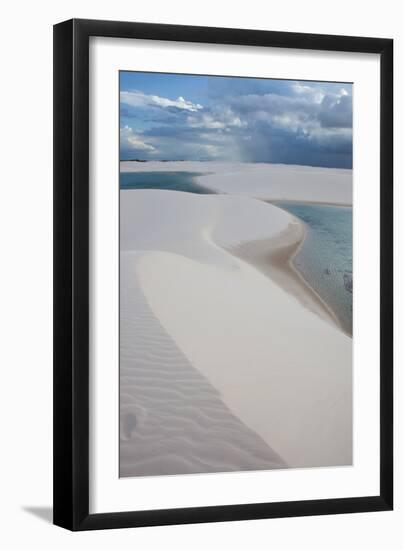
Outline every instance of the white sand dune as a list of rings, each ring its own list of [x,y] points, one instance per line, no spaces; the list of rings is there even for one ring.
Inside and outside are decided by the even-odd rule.
[[[228,193],[258,198],[270,201],[278,201],[289,200],[346,205],[352,205],[352,170],[303,166],[260,163],[221,163],[215,162],[177,161],[163,162],[159,161],[141,162],[123,161],[120,166],[121,172],[163,171],[167,172],[184,171],[204,174],[196,178],[197,183],[218,193]]]
[[[222,400],[218,392],[203,374],[192,365],[152,312],[139,285],[136,271],[143,254],[134,252],[124,252],[121,256],[121,306],[120,427],[121,433],[120,456],[120,473],[122,477],[133,476],[179,474],[207,472],[284,468],[286,464],[268,445],[233,414]]]
[[[247,197],[233,195],[194,195],[186,193],[154,190],[125,190],[121,195],[121,429],[121,475],[136,475],[217,471],[341,465],[352,464],[352,368],[352,343],[333,322],[310,306],[309,290],[303,286],[290,288],[290,265],[268,253],[263,270],[261,254],[255,255],[256,243],[278,252],[279,244],[287,251],[304,235],[294,217],[272,205]],[[281,269],[289,274],[281,279]]]

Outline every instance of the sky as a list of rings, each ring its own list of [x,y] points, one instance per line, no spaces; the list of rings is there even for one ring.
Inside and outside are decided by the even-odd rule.
[[[206,160],[248,162],[263,162],[345,168],[352,168],[352,84],[285,80],[131,72],[120,72],[120,160],[136,159],[147,160]]]

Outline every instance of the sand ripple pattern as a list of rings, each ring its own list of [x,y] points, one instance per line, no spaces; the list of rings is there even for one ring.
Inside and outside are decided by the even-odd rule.
[[[223,402],[218,392],[200,372],[194,368],[153,314],[137,281],[135,265],[142,253],[128,252],[121,253],[120,354],[120,473],[121,477],[202,473],[283,468],[287,465],[262,439],[235,416]]]

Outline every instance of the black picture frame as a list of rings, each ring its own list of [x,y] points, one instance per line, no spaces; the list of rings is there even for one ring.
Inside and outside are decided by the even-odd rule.
[[[393,506],[393,217],[393,43],[392,39],[320,35],[280,32],[72,19],[54,26],[54,524],[72,530],[84,530],[224,521],[391,510]],[[256,46],[380,54],[381,64],[380,183],[381,203],[380,390],[380,485],[379,494],[368,497],[232,505],[94,514],[89,512],[89,208],[89,38],[93,36],[252,46]]]

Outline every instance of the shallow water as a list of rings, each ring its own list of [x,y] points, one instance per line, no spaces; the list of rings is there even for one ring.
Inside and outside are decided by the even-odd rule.
[[[211,192],[199,185],[194,181],[194,177],[201,174],[189,172],[120,172],[120,189],[154,189],[180,191],[201,194],[211,194]]]
[[[294,264],[310,285],[329,306],[336,315],[342,327],[348,333],[352,335],[352,208],[336,206],[302,203],[282,202],[276,204],[300,219],[304,222],[307,231],[305,240],[294,260]]]

